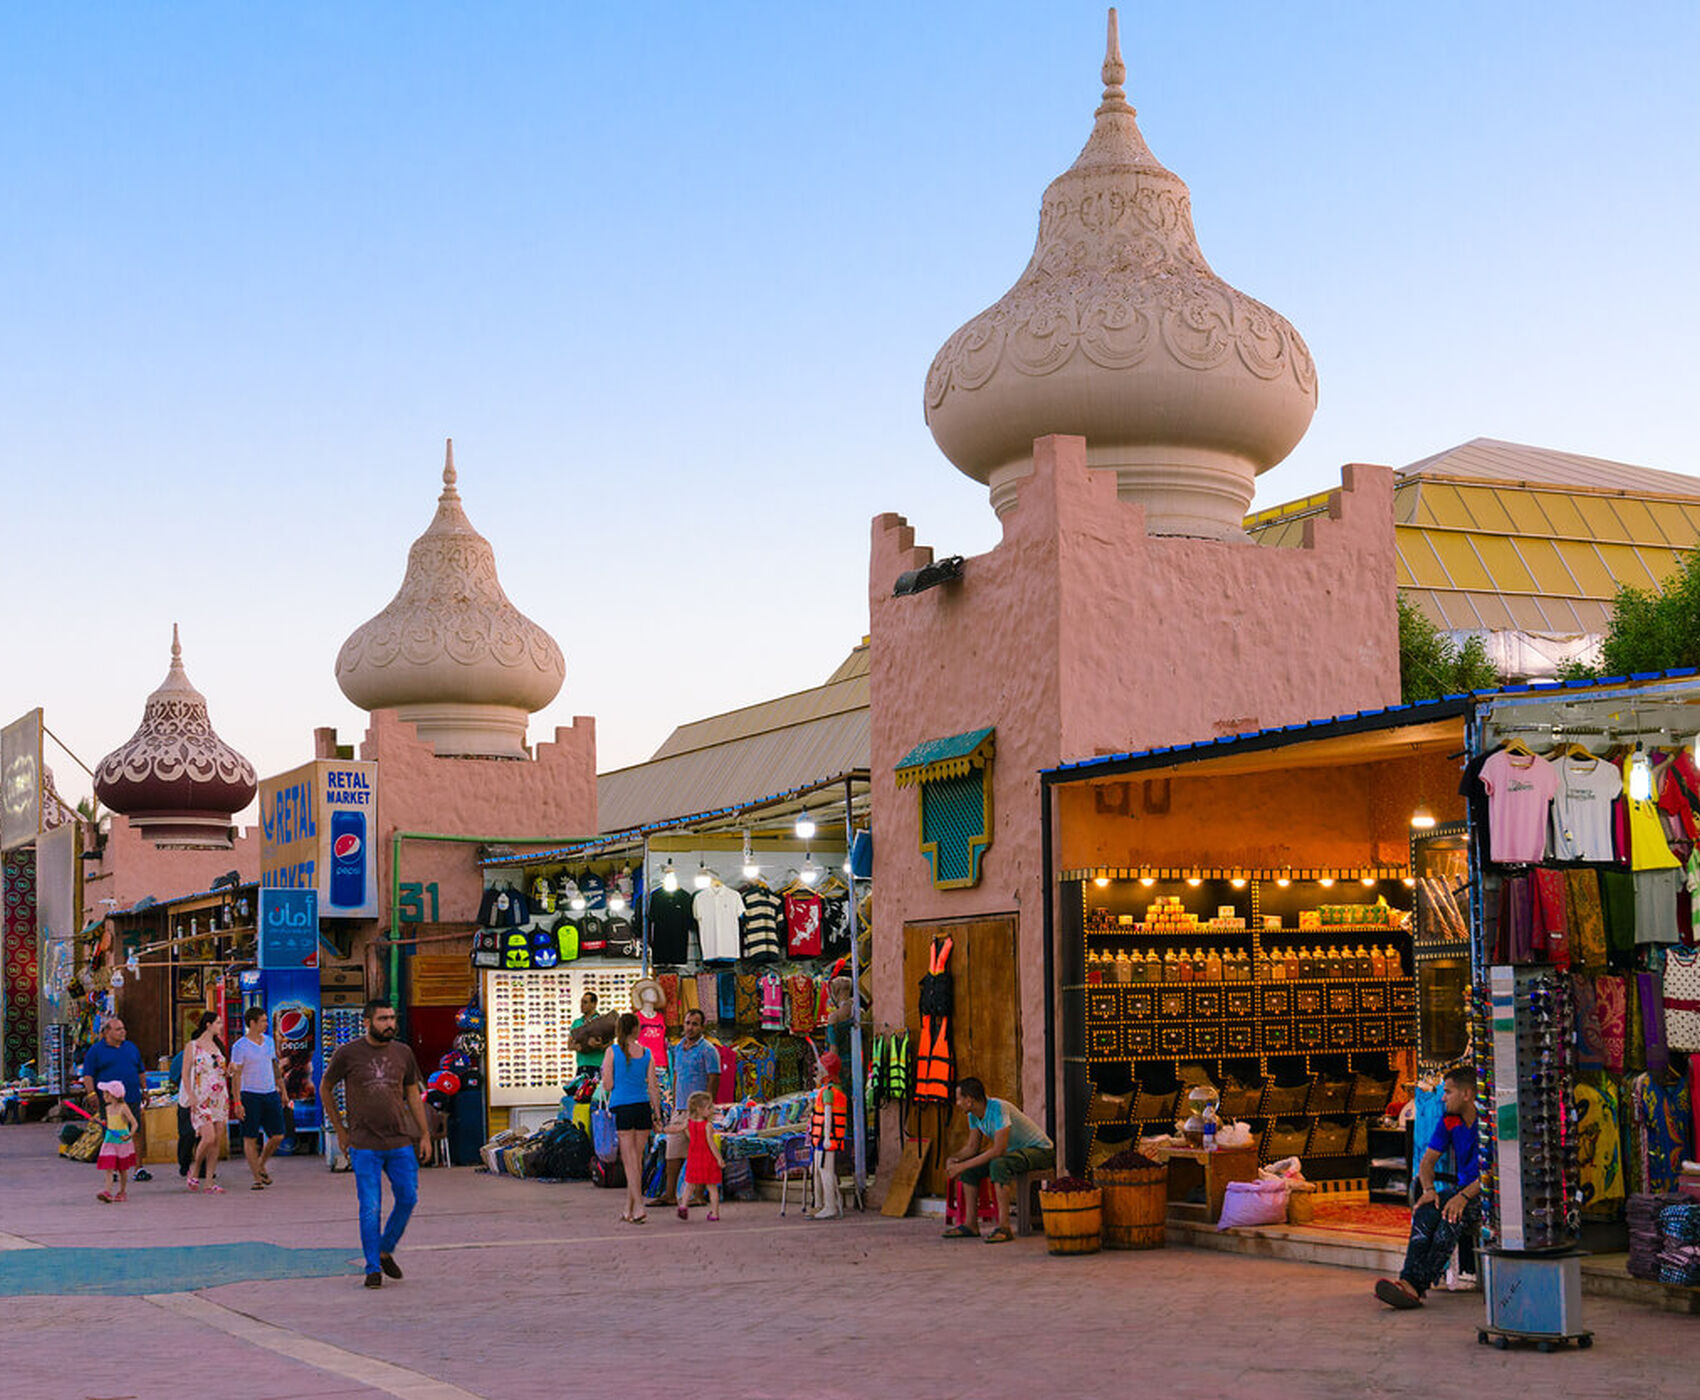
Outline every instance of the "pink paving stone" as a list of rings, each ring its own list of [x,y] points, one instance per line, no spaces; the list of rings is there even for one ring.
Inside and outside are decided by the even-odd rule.
[[[201,1295],[218,1305],[496,1400],[565,1396],[815,1397],[1118,1397],[1150,1391],[1173,1397],[1471,1397],[1533,1394],[1694,1400],[1700,1343],[1696,1320],[1609,1299],[1587,1299],[1586,1319],[1599,1338],[1589,1353],[1492,1352],[1475,1344],[1480,1295],[1440,1295],[1424,1313],[1392,1315],[1371,1300],[1367,1272],[1187,1250],[1052,1258],[1038,1237],[999,1247],[940,1240],[936,1220],[857,1217],[838,1225],[779,1218],[776,1204],[730,1204],[719,1226],[655,1214],[644,1228],[618,1224],[620,1198],[584,1185],[524,1182],[459,1169],[423,1172],[420,1209],[398,1255],[408,1277],[370,1293],[358,1276],[221,1285]],[[138,1298],[27,1298],[0,1304],[8,1398],[178,1397],[190,1391],[260,1397],[377,1396],[386,1393],[240,1340]],[[191,1197],[168,1168],[120,1210],[96,1204],[94,1169],[57,1159],[49,1127],[0,1127],[0,1229],[45,1245],[263,1240],[292,1245],[356,1247],[352,1179],[328,1174],[318,1159],[280,1159],[273,1190]]]

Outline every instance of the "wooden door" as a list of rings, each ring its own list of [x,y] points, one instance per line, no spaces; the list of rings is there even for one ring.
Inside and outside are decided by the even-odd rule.
[[[904,1021],[918,1045],[920,980],[927,973],[934,939],[949,937],[953,944],[948,968],[954,975],[954,1013],[950,1030],[956,1077],[976,1075],[986,1084],[987,1093],[1021,1107],[1021,1037],[1016,950],[1019,916],[1012,913],[965,920],[914,922],[904,925]],[[911,1105],[908,1114],[908,1134],[930,1137],[937,1144],[943,1126],[943,1147],[935,1146],[920,1180],[919,1194],[943,1196],[947,1185],[942,1162],[962,1145],[967,1135],[966,1116],[951,1109]]]

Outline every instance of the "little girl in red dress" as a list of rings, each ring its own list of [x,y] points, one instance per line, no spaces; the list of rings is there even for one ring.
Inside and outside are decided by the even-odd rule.
[[[719,1218],[720,1188],[723,1177],[723,1161],[718,1138],[709,1130],[714,1110],[713,1097],[704,1090],[691,1094],[686,1104],[688,1145],[684,1172],[678,1195],[679,1205],[677,1213],[681,1220],[689,1220],[688,1208],[684,1203],[690,1199],[691,1189],[701,1185],[706,1188],[709,1205],[707,1220],[715,1223]]]

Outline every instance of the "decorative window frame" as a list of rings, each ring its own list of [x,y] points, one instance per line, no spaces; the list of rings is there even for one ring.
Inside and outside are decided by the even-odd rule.
[[[995,751],[995,728],[989,727],[918,744],[894,769],[898,788],[914,787],[917,794],[917,827],[920,853],[930,866],[933,886],[940,890],[973,888],[981,881],[984,855],[993,839],[993,801],[992,764]],[[940,833],[929,829],[927,794],[929,786],[969,781],[978,784],[980,805],[980,829],[967,839],[967,872],[962,876],[941,878]]]

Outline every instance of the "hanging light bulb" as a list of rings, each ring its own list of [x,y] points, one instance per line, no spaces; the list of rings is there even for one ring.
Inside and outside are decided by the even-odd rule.
[[[1101,875],[1095,877],[1093,882],[1097,887],[1102,888],[1107,887],[1110,883],[1109,877]]]
[[[845,875],[852,875],[852,862],[847,858],[842,865],[842,869]]]
[[[1408,888],[1414,888],[1416,884],[1416,878],[1408,876],[1402,878],[1402,884]]]
[[[1202,885],[1201,877],[1187,877],[1186,883],[1191,887],[1196,888]]]
[[[1242,889],[1246,887],[1247,881],[1244,877],[1235,877],[1230,880],[1231,886],[1236,889]]]
[[[1375,878],[1366,876],[1367,877],[1361,877],[1360,882],[1365,888],[1373,888],[1377,882]]]
[[[1285,888],[1290,887],[1291,881],[1289,877],[1283,876],[1277,878],[1276,883],[1278,887]]]
[[[610,912],[617,915],[623,913],[626,908],[626,899],[617,891],[608,895],[607,906]]]
[[[662,882],[663,889],[668,892],[675,892],[678,888],[678,881],[677,872],[670,861],[663,871]]]
[[[1630,798],[1636,801],[1646,801],[1651,799],[1653,794],[1651,763],[1638,742],[1630,764],[1628,789]]]
[[[1143,887],[1150,888],[1155,884],[1155,878],[1148,876],[1141,876],[1139,882]]]
[[[794,826],[794,832],[798,839],[805,841],[811,840],[817,832],[816,823],[805,808],[797,817]]]
[[[693,877],[693,885],[695,889],[700,890],[707,889],[712,882],[712,874],[707,868],[705,860],[699,860],[699,869]]]
[[[805,862],[799,873],[799,877],[806,886],[813,886],[820,877],[821,871],[814,863],[811,854],[806,854]]]
[[[1329,877],[1322,877],[1318,883],[1324,888],[1332,888],[1335,882],[1333,878]]]
[[[1416,830],[1432,830],[1438,822],[1431,809],[1425,804],[1420,804],[1413,812],[1409,820],[1412,828]]]
[[[569,901],[569,908],[574,912],[583,912],[587,906],[587,901],[583,895],[579,894],[572,897]]]
[[[742,864],[742,872],[745,880],[754,880],[758,878],[760,872],[760,868],[753,858],[750,833],[746,831],[743,837]]]

